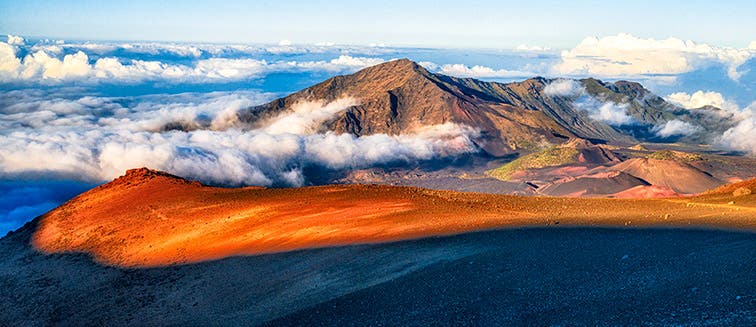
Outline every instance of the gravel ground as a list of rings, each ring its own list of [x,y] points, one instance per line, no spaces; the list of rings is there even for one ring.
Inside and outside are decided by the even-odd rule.
[[[67,325],[469,325],[756,325],[756,234],[716,231],[641,229],[542,228],[495,231],[383,244],[338,247],[259,256],[238,257],[187,265],[144,269],[127,269],[102,266],[83,254],[44,255],[29,247],[29,237],[36,226],[32,222],[19,231],[0,240],[0,326]]]

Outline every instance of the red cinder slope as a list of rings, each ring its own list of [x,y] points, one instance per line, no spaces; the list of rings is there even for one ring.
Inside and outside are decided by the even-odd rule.
[[[109,183],[84,193],[41,217],[32,244],[45,253],[82,252],[91,254],[102,263],[123,266],[156,266],[203,261],[238,255],[248,255],[345,244],[391,241],[508,226],[620,226],[704,226],[721,228],[756,229],[756,196],[711,195],[700,201],[696,198],[640,200],[544,198],[436,191],[403,187],[348,185],[284,189],[208,187],[164,173],[146,169],[136,169]]]

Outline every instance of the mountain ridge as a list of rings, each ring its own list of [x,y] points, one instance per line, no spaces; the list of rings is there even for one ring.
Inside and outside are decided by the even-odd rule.
[[[324,124],[324,130],[361,136],[379,133],[394,135],[405,133],[421,126],[453,122],[481,129],[481,136],[474,141],[488,154],[499,156],[530,149],[541,144],[558,144],[573,138],[588,139],[595,143],[634,144],[639,140],[658,141],[653,128],[675,119],[711,127],[713,133],[722,131],[730,125],[711,117],[707,109],[689,110],[680,108],[655,95],[637,82],[621,81],[610,83],[591,78],[576,80],[587,95],[604,103],[612,102],[623,107],[634,122],[626,126],[613,126],[592,118],[575,104],[580,94],[549,95],[543,90],[551,83],[565,79],[532,78],[519,82],[506,83],[490,82],[469,78],[459,78],[430,72],[419,64],[405,58],[387,62],[366,68],[353,74],[336,76],[315,85],[265,104],[245,109],[238,113],[239,120],[254,128],[260,126],[266,119],[291,109],[297,103],[305,101],[331,101],[347,96],[359,98],[360,104],[349,107]],[[695,143],[708,137],[704,135],[678,138],[683,141]]]

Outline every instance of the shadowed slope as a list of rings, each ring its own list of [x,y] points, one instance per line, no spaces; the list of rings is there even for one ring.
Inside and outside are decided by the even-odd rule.
[[[710,196],[707,201],[715,205],[690,205],[697,199],[634,200],[538,198],[439,191],[400,187],[351,185],[284,189],[240,188],[236,189],[208,187],[149,169],[130,170],[125,176],[85,193],[42,216],[33,240],[35,247],[47,253],[79,251],[90,253],[100,262],[124,266],[150,266],[203,261],[233,256],[286,251],[304,248],[360,243],[381,242],[448,234],[506,226],[542,226],[551,224],[593,226],[706,226],[724,228],[755,229],[756,195],[740,196],[734,204],[726,204],[731,195]]]
[[[668,187],[677,193],[688,194],[696,194],[720,186],[722,182],[702,171],[686,163],[673,160],[662,160],[650,158],[632,158],[609,168],[609,170],[621,171],[642,179],[653,185]]]

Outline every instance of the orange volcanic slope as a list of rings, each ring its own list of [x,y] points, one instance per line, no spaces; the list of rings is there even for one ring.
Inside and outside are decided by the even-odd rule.
[[[694,226],[756,230],[756,196],[748,195],[737,197],[727,194],[690,198],[620,200],[529,197],[451,192],[402,187],[347,185],[284,189],[208,187],[153,170],[137,169],[107,184],[86,192],[43,216],[33,237],[33,246],[46,253],[69,252],[88,252],[102,263],[123,266],[155,266],[203,261],[238,255],[247,255],[344,244],[390,241],[510,226]]]

